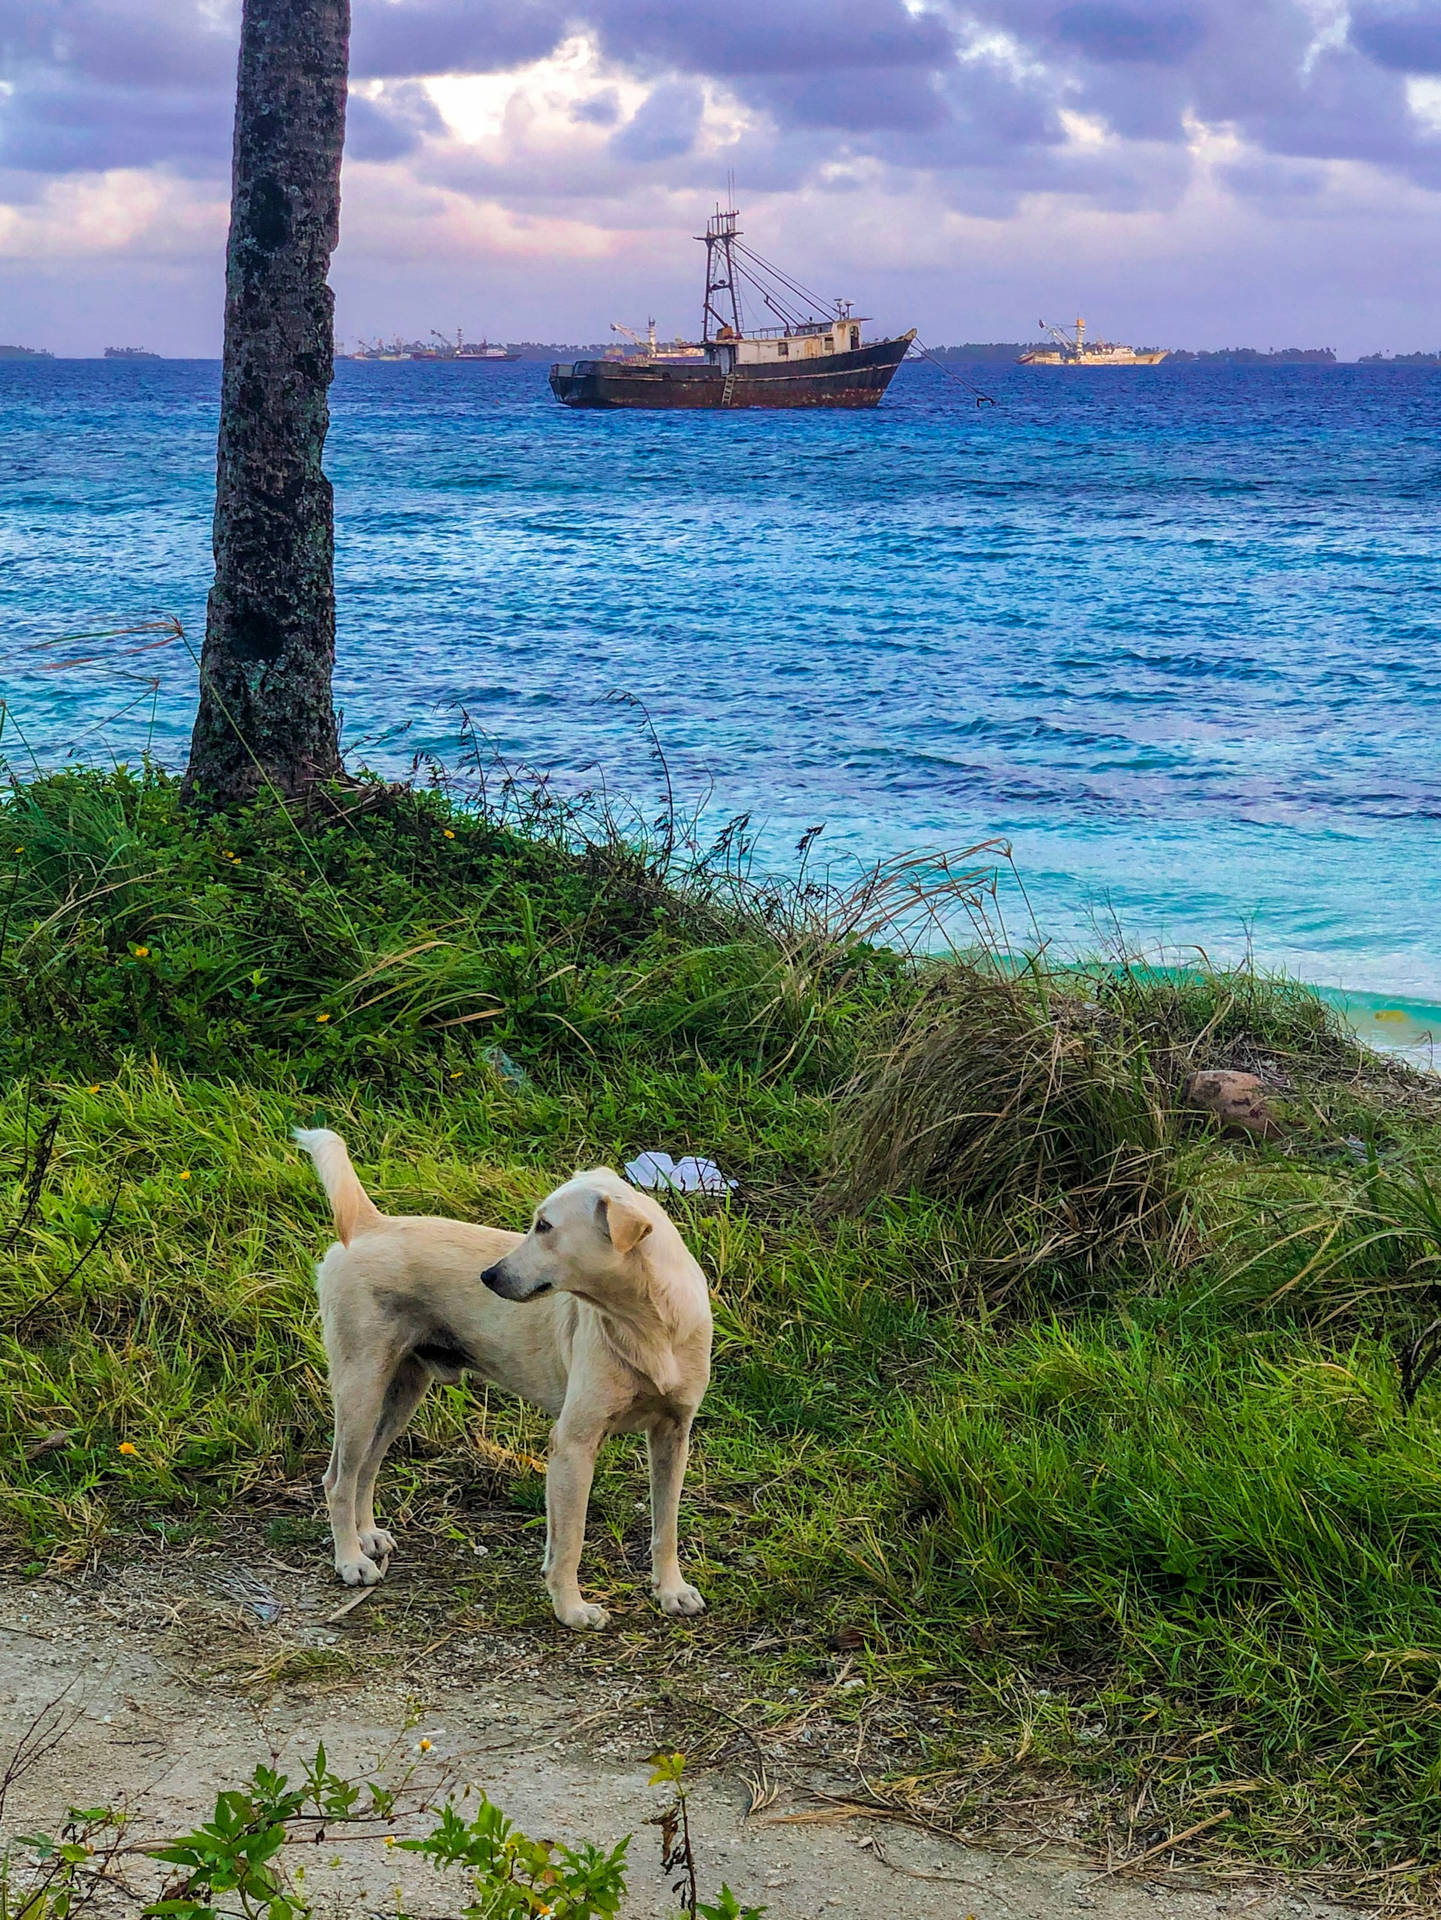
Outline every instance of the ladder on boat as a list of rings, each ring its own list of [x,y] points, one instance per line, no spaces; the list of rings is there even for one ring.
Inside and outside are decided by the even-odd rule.
[[[729,408],[732,403],[732,397],[736,374],[732,371],[727,373],[724,382],[720,405],[724,408]]]

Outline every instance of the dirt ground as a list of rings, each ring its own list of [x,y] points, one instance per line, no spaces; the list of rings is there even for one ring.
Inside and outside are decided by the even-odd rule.
[[[473,1782],[531,1834],[608,1844],[632,1833],[628,1920],[667,1920],[677,1910],[660,1869],[656,1829],[645,1824],[666,1796],[648,1783],[652,1753],[677,1746],[688,1753],[693,1831],[705,1898],[727,1880],[743,1901],[765,1906],[770,1920],[882,1915],[922,1920],[1053,1920],[1085,1912],[1102,1920],[1320,1919],[1339,1910],[1275,1882],[1209,1884],[1177,1874],[1163,1847],[1147,1864],[1109,1868],[1066,1845],[1064,1817],[994,1852],[979,1851],[909,1818],[878,1816],[852,1725],[828,1721],[824,1698],[802,1702],[783,1730],[747,1712],[743,1678],[717,1674],[702,1631],[667,1641],[622,1632],[576,1650],[571,1637],[504,1629],[430,1610],[404,1580],[335,1618],[348,1596],[302,1553],[257,1554],[244,1573],[211,1548],[92,1563],[66,1579],[0,1579],[0,1766],[45,1708],[64,1733],[10,1789],[0,1837],[56,1826],[67,1805],[126,1804],[140,1834],[170,1836],[209,1812],[217,1787],[238,1785],[259,1761],[300,1762],[323,1740],[334,1766],[375,1766],[393,1779],[416,1767],[416,1788]],[[302,1849],[305,1892],[323,1914],[394,1914],[400,1886],[409,1912],[430,1917],[456,1913],[458,1888],[374,1834]],[[94,1910],[108,1915],[137,1914],[153,1882],[143,1861],[126,1867],[131,1890],[107,1889]],[[863,1685],[838,1659],[828,1689]],[[412,1810],[396,1828],[420,1832],[430,1823]],[[658,1667],[656,1645],[675,1649]]]

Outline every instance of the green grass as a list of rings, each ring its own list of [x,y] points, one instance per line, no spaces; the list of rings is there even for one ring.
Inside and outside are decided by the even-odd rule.
[[[925,1736],[924,1767],[984,1784],[1018,1765],[1070,1774],[1122,1811],[1144,1782],[1153,1820],[1233,1809],[1217,1845],[1333,1869],[1441,1863],[1441,1400],[1433,1387],[1402,1408],[1394,1348],[1426,1318],[1441,1246],[1441,1109],[1427,1084],[1363,1056],[1309,994],[1243,973],[1165,977],[1117,964],[1062,978],[973,960],[912,964],[874,944],[871,905],[749,886],[715,863],[684,868],[544,808],[507,821],[433,795],[366,791],[307,823],[262,805],[236,821],[191,819],[164,778],[65,774],[14,790],[0,819],[0,1161],[7,1255],[0,1267],[0,1520],[20,1564],[72,1563],[113,1533],[249,1514],[257,1533],[310,1527],[274,1509],[276,1484],[314,1476],[328,1446],[328,1412],[310,1272],[329,1225],[315,1177],[287,1141],[297,1120],[340,1126],[380,1203],[518,1224],[557,1177],[652,1146],[710,1153],[743,1181],[733,1200],[676,1204],[717,1292],[718,1353],[686,1510],[714,1635],[733,1651],[762,1629],[817,1647],[838,1626],[862,1627],[873,1684],[950,1701],[955,1734]],[[478,1498],[511,1513],[526,1580],[471,1573],[467,1599],[548,1633],[534,1569],[544,1423],[512,1403],[463,1388],[433,1393],[383,1482],[384,1505],[420,1534],[466,1529]],[[1193,1065],[1263,1066],[1285,1084],[1286,1147],[1222,1140],[1176,1110],[1177,1087]],[[587,1578],[638,1620],[649,1617],[629,1581],[641,1471],[634,1447],[616,1447],[598,1479]]]

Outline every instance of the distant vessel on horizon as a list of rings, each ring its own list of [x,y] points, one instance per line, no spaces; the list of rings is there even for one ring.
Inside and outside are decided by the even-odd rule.
[[[1142,350],[1098,339],[1086,340],[1084,319],[1078,316],[1072,333],[1041,320],[1037,323],[1053,339],[1054,346],[1038,348],[1021,355],[1018,365],[1086,367],[1141,366],[1157,365],[1167,357],[1168,350]]]
[[[433,343],[420,341],[403,342],[398,337],[391,342],[358,340],[356,349],[344,358],[363,361],[459,361],[489,363],[512,363],[522,358],[521,354],[483,339],[478,342],[466,342],[462,328],[458,329],[454,342],[437,330],[432,328]]]
[[[742,244],[736,208],[717,208],[699,239],[706,246],[706,278],[700,342],[657,343],[653,321],[644,340],[630,328],[613,327],[634,341],[636,351],[552,365],[549,378],[555,398],[572,408],[646,408],[724,410],[740,408],[876,407],[915,337],[915,329],[891,339],[863,343],[863,317],[853,315],[849,301],[825,300]],[[742,312],[742,282],[782,324],[748,330]]]
[[[162,356],[150,350],[135,346],[119,347],[109,346],[104,349],[104,358],[108,360],[121,360],[155,362],[161,360]]]

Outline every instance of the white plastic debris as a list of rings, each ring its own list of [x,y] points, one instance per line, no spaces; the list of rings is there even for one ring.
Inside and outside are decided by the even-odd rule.
[[[625,1172],[637,1187],[648,1190],[667,1189],[683,1192],[724,1193],[735,1188],[738,1182],[730,1178],[711,1160],[688,1155],[676,1161],[666,1152],[651,1150],[643,1153],[626,1165]]]

